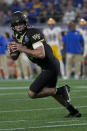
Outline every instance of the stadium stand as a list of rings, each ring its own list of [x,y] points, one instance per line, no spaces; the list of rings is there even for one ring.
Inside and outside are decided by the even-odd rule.
[[[41,0],[43,1],[37,0],[13,0],[12,3],[7,3],[7,1],[3,0],[4,1],[0,1],[0,25],[6,25],[8,24],[8,20],[12,12],[17,11],[22,11],[26,13],[27,14],[30,21],[28,22],[35,24],[45,23],[46,22],[48,18],[53,17],[58,23],[63,21],[66,22],[68,22],[64,20],[66,15],[67,12],[69,11],[70,14],[67,14],[68,15],[70,16],[70,20],[74,20],[77,21],[79,17],[85,16],[83,17],[87,19],[86,13],[87,13],[86,9],[87,7],[87,2],[84,0],[62,0],[64,1],[60,0]],[[73,15],[70,15],[71,14]]]

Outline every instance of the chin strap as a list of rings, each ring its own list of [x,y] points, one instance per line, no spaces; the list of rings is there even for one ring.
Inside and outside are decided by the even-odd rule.
[[[27,28],[22,29],[24,30],[17,32],[19,31],[13,30],[14,31],[14,35],[17,34],[18,34],[18,37],[21,38],[19,37],[25,33]]]

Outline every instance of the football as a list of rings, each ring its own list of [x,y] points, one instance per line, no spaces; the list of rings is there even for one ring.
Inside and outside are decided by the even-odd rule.
[[[10,52],[10,55],[13,60],[17,60],[18,57],[20,53],[19,51],[14,51],[16,52]]]
[[[16,46],[15,45],[16,42],[15,41],[11,41],[8,45],[8,51],[10,55],[13,60],[17,60],[18,57],[20,53],[20,51],[18,51]]]

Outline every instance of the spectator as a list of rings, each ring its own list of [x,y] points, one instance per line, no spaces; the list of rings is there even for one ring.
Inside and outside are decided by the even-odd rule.
[[[8,64],[7,68],[8,66],[7,70],[8,68],[9,79],[10,77],[13,72],[11,71],[13,71],[12,68],[9,68],[9,61],[12,61],[12,59],[11,59],[7,50],[7,46],[10,41],[11,40],[10,35],[7,31],[6,33],[5,31],[4,36],[6,44],[6,56],[7,66]]]
[[[61,22],[62,20],[63,15],[63,11],[60,7],[60,5],[55,5],[56,10],[56,14],[55,18],[57,22]]]
[[[6,43],[5,39],[3,35],[0,35],[0,69],[3,69],[4,73],[4,79],[8,79],[9,75],[8,74],[8,67],[7,62],[6,49]],[[1,73],[0,76],[2,79]]]
[[[73,0],[75,8],[76,7],[80,7],[78,6],[82,7],[83,5],[84,0]]]
[[[6,53],[7,62],[8,66],[9,78],[16,78],[17,76],[16,67],[15,63],[11,58],[9,55],[8,50]],[[5,32],[4,35],[6,43],[6,49],[7,51],[7,47],[8,43],[13,39],[9,36],[11,35],[7,32]]]
[[[29,11],[28,17],[29,19],[29,23],[32,24],[36,24],[38,21],[38,16],[39,16],[37,11],[33,8]]]
[[[14,2],[13,0],[12,6],[11,4],[10,9],[12,12],[17,11],[22,11],[22,9],[18,1],[16,0]]]
[[[8,9],[7,14],[5,18],[5,25],[8,25],[9,24],[9,20],[11,16],[12,13],[10,9]]]
[[[63,38],[63,43],[65,47],[66,53],[66,75],[67,79],[69,79],[71,75],[72,67],[73,62],[74,62],[75,70],[75,74],[74,78],[77,79],[79,79],[80,75],[80,71],[81,67],[82,57],[84,50],[84,41],[83,37],[80,33],[80,32],[76,30],[76,25],[72,22],[71,21],[68,25],[69,30],[68,31]]]
[[[58,12],[52,3],[48,2],[48,6],[47,10],[48,14],[47,12],[48,16],[48,18],[52,18],[51,17],[55,19],[57,22],[58,20]]]
[[[6,18],[4,13],[1,9],[0,12],[0,26],[5,25],[5,20]]]
[[[69,23],[70,21],[74,21],[76,17],[76,14],[74,10],[73,11],[73,6],[72,5],[68,5],[67,10],[64,15],[63,18],[63,23]]]
[[[38,0],[32,1],[34,0],[13,0],[13,4],[12,2],[9,6],[9,3],[4,2],[4,0],[0,2],[0,9],[3,13],[3,16],[0,22],[1,23],[0,25],[8,24],[9,14],[10,13],[16,11],[22,11],[27,10],[29,14],[30,23],[32,24],[36,24],[42,22],[40,23],[45,23],[48,18],[53,17],[56,21],[57,22],[61,22],[62,20],[62,16],[63,18],[63,22],[66,23],[72,20],[75,20],[75,17],[77,21],[77,14],[78,12],[78,17],[81,16],[84,14],[82,13],[86,14],[87,12],[85,11],[84,11],[86,9],[83,9],[83,11],[81,11],[82,10],[82,6],[81,8],[79,5],[83,5],[84,8],[86,8],[87,6],[86,7],[86,2],[83,2],[83,0],[81,0],[78,2],[77,2],[78,0],[74,1],[76,0],[62,0],[64,1],[60,0],[44,0],[42,1]],[[76,10],[73,10],[73,6],[74,8]],[[75,5],[73,4],[74,2],[75,4]],[[81,14],[80,16],[80,12],[81,12]],[[44,7],[44,9],[42,8]],[[68,8],[68,10],[66,9]],[[64,14],[64,18],[63,16]],[[42,6],[43,4],[43,7]],[[67,6],[68,4],[68,7]],[[67,13],[66,11],[67,10]]]
[[[28,80],[28,76],[27,67],[27,56],[23,53],[21,53],[17,60],[15,62],[17,75],[16,78],[17,76],[17,80],[21,80],[22,78],[26,80]],[[10,39],[9,38],[9,42],[12,41],[14,36]],[[22,41],[22,37],[18,40],[20,41],[21,38]],[[16,38],[18,36],[17,34]],[[33,71],[29,72],[32,73],[32,72]],[[31,73],[30,75],[32,75]],[[30,69],[30,68],[29,67],[29,69]]]
[[[20,6],[22,11],[26,9],[27,11],[28,9],[27,10],[26,5],[23,1],[19,1],[19,6]]]
[[[82,18],[86,20],[87,20],[87,7],[83,7],[83,8],[80,13],[80,18]]]
[[[10,34],[7,32],[4,33],[4,34],[6,45],[6,51],[7,49],[8,42],[10,42],[11,38],[10,39]]]
[[[68,0],[66,3],[66,0],[61,0],[61,2],[59,4],[62,11],[65,12],[66,11]]]
[[[6,13],[8,8],[8,4],[3,0],[1,0],[0,3],[0,10],[1,10]]]
[[[39,0],[35,0],[34,2],[33,0],[33,8],[36,9],[40,9],[41,4]]]
[[[22,2],[26,5],[25,6],[28,10],[32,9],[33,5],[32,0],[25,0]]]
[[[41,7],[39,15],[40,17],[40,23],[45,23],[48,19],[48,15],[47,17],[48,13],[47,15],[47,10],[45,6],[43,5],[45,4],[41,4]]]
[[[15,62],[16,62],[16,70],[18,75],[17,76],[17,80],[21,80],[22,78],[26,80],[28,80],[28,76],[27,67],[26,58],[27,56],[23,53],[21,53],[19,57]]]

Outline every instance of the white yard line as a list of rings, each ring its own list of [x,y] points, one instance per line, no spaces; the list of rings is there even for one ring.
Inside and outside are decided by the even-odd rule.
[[[3,80],[5,79],[1,80],[0,79],[0,83],[4,83],[3,82],[5,83],[10,82],[8,83],[15,82],[17,83],[22,82],[20,83],[24,82],[22,83],[27,82],[35,81],[33,80],[36,78],[31,78],[33,79],[23,80],[25,79],[20,80],[14,79]]]
[[[87,89],[87,86],[76,86],[75,88],[74,86],[74,90],[76,88],[80,88],[78,89],[82,88],[83,89]]]
[[[28,86],[15,86],[17,87],[11,86],[13,87],[0,87],[0,90],[8,90],[21,89],[28,89],[30,87]],[[87,89],[87,86],[75,86],[74,88],[72,87],[70,88],[74,89],[78,88],[76,89],[80,88],[83,89]],[[79,90],[75,90],[73,91],[77,91]],[[81,89],[81,91],[82,91],[82,90]]]
[[[3,96],[6,95],[4,96],[9,95],[17,95],[26,94],[26,92],[19,92],[21,93],[15,92],[17,93],[0,93],[0,96]]]
[[[59,120],[57,121],[50,121],[46,123],[58,123],[56,122],[60,123],[64,122],[62,123],[66,122],[64,123],[69,122],[75,122],[80,120],[62,120],[64,121]]]
[[[47,110],[47,111],[51,110],[55,110],[64,109],[64,107],[55,107],[51,108],[43,108],[33,109],[29,109],[25,110],[27,109],[23,110],[3,110],[5,111],[1,110],[0,113],[4,113],[8,112],[6,113],[15,112],[27,112],[40,111]],[[87,106],[75,106],[78,108],[87,108]]]
[[[1,102],[5,101],[8,102],[18,102],[23,101],[21,102],[26,101],[32,101],[33,100],[34,102],[34,99],[32,99],[28,97],[26,99],[24,98],[20,99],[22,98],[16,99],[17,98],[13,99],[7,99],[7,98],[2,100],[1,98],[0,101]],[[71,99],[82,99],[87,98],[87,96],[82,96],[78,97],[71,97]],[[44,99],[47,100],[51,98],[47,97],[44,97],[46,98],[39,98],[38,100]],[[21,94],[25,94],[26,93],[20,93],[21,96]],[[10,95],[12,95],[11,93]],[[19,95],[18,93],[17,94]],[[27,95],[28,94],[26,94],[26,95]]]
[[[0,131],[12,131],[19,130],[32,129],[37,129],[46,128],[50,128],[63,127],[67,127],[80,126],[87,126],[87,123],[76,123],[74,124],[68,124],[54,125],[50,125],[36,126],[31,126],[22,128],[18,127],[20,128],[10,128],[0,129]]]
[[[14,92],[8,93],[0,93],[0,97],[1,96],[7,95],[5,96],[10,95],[17,95],[18,94],[19,95],[24,94],[28,94],[26,92],[28,91],[25,92],[18,92],[12,93]],[[87,90],[85,91],[86,90],[80,91],[82,90],[74,91],[76,90],[72,91],[71,93],[78,92],[87,92]]]
[[[37,111],[50,110],[62,109],[64,107],[60,107],[56,108],[43,108],[33,109],[29,109],[25,110],[27,109],[23,110],[8,110],[2,111],[4,110],[0,111],[0,113],[2,113],[9,112],[7,113],[14,112],[28,112]]]
[[[0,90],[13,90],[17,89],[15,90],[19,89],[17,90],[24,89],[28,89],[30,87],[26,87],[22,86],[24,87],[20,86],[22,87],[19,86],[17,87],[0,87]]]
[[[87,96],[82,96],[78,97],[71,97],[71,99],[78,99],[87,98]]]
[[[9,120],[11,121],[7,120],[9,121],[0,121],[0,123],[17,123],[15,122],[19,123],[17,122],[23,122],[28,121],[30,120]]]
[[[26,101],[32,101],[33,100],[34,102],[34,99],[29,98],[27,94],[26,93],[27,97],[25,100],[25,98],[21,99],[17,99],[13,98],[15,99],[9,99],[11,98],[7,99],[7,98],[2,100],[1,98],[0,101],[1,102],[5,101],[8,102],[12,102],[23,101],[21,102]],[[38,100],[44,99],[47,100],[49,99],[49,97],[45,97],[43,98],[39,98]],[[21,92],[21,94],[22,94],[22,93]],[[24,94],[24,93],[23,92],[23,94]]]
[[[75,122],[80,120],[69,120],[63,121],[65,120],[61,121],[62,120],[54,121],[48,121],[50,122],[43,120],[34,120],[32,121],[36,123],[36,122],[40,122],[51,123],[57,123],[70,122]],[[0,121],[0,123],[15,123],[18,122],[16,123],[21,122],[26,122],[31,120],[9,120],[11,121],[7,120],[9,121]]]
[[[79,90],[72,90],[71,93],[77,92],[75,93],[81,92],[79,93],[86,92],[87,94],[87,90],[81,90],[77,89]]]

